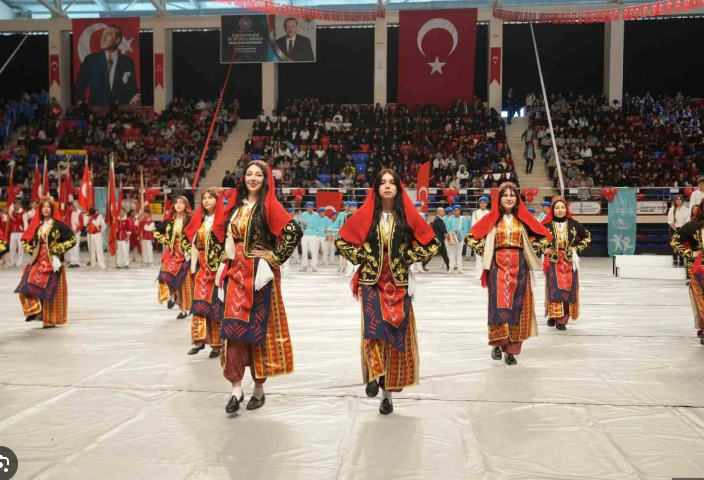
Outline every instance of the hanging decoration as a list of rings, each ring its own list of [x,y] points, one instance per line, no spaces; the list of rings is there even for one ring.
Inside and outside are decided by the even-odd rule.
[[[580,12],[562,13],[515,11],[500,9],[493,9],[493,17],[506,21],[536,23],[571,24],[603,23],[619,21],[621,17],[624,21],[657,16],[663,16],[680,13],[704,6],[704,0],[668,0],[651,3],[601,10]]]
[[[385,18],[386,14],[386,10],[382,9],[364,12],[323,10],[312,8],[294,6],[267,0],[216,0],[219,2],[245,9],[268,14],[282,15],[301,18],[330,21],[351,22],[355,22],[374,21],[379,18]]]

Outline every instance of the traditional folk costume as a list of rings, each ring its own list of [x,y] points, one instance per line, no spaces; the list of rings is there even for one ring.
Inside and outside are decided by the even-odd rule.
[[[7,237],[5,235],[4,230],[0,230],[0,258],[1,258],[6,254],[9,252],[9,245]]]
[[[698,330],[697,335],[700,339],[700,343],[704,344],[704,269],[702,265],[701,253],[704,249],[704,233],[702,224],[695,217],[676,231],[671,238],[670,245],[677,255],[687,260],[687,275],[690,280],[689,285],[689,295],[694,317],[694,327]]]
[[[70,226],[76,238],[76,245],[67,252],[66,257],[66,262],[69,268],[73,268],[80,267],[80,241],[81,231],[83,227],[83,215],[81,211],[71,205],[69,208],[69,216]]]
[[[103,250],[103,240],[104,232],[107,228],[103,217],[99,212],[96,212],[92,215],[87,215],[86,225],[89,247],[92,257],[89,264],[93,267],[97,264],[100,268],[106,269],[105,256]]]
[[[467,245],[483,258],[482,286],[489,286],[488,325],[488,333],[489,343],[492,347],[492,358],[500,360],[502,351],[506,353],[505,362],[510,365],[517,363],[514,356],[520,354],[523,341],[538,335],[538,330],[530,271],[540,270],[541,264],[534,251],[545,238],[552,242],[552,234],[532,216],[518,195],[513,215],[505,215],[501,212],[499,194],[500,188],[492,191],[492,204],[495,208],[474,226],[464,239]],[[531,243],[530,237],[535,237],[535,241]]]
[[[16,210],[12,204],[9,208],[10,240],[10,262],[11,266],[22,266],[24,258],[24,250],[21,243],[21,239],[28,226],[28,220],[27,213],[21,208],[17,209]]]
[[[476,225],[485,216],[490,213],[489,209],[482,210],[480,207],[472,212],[471,219],[471,226]],[[475,253],[475,265],[476,277],[480,278],[483,271],[482,259],[481,255]],[[488,203],[488,199],[485,197],[480,197],[479,202],[485,201],[484,202]],[[468,252],[473,252],[470,248]]]
[[[215,233],[226,237],[223,275],[218,281],[224,291],[224,308],[221,337],[225,342],[221,362],[225,378],[233,384],[241,382],[247,364],[257,387],[262,385],[268,377],[290,374],[294,372],[293,351],[281,290],[281,280],[280,267],[292,254],[303,234],[301,228],[276,199],[273,174],[267,165],[263,163],[262,168],[266,168],[269,188],[266,197],[252,205],[245,198],[239,207],[237,198],[230,198],[225,224]],[[247,406],[248,411],[258,408],[265,404],[263,392],[258,398],[255,391]],[[232,395],[225,410],[229,413],[236,412],[242,399]],[[256,248],[262,248],[273,252],[266,260],[254,256],[251,251]],[[263,208],[266,215],[266,222],[262,222],[259,212]]]
[[[548,319],[548,326],[556,326],[560,330],[565,330],[569,319],[577,320],[579,316],[579,282],[578,277],[579,259],[578,254],[588,247],[591,242],[590,232],[580,223],[573,219],[568,207],[566,216],[560,219],[554,216],[554,207],[557,202],[561,202],[567,207],[564,197],[556,197],[552,203],[550,211],[542,222],[553,236],[553,242],[540,242],[540,253],[545,254],[543,265],[546,280],[545,299],[545,315]],[[550,255],[545,253],[550,247],[554,250]]]
[[[448,233],[445,240],[446,248],[449,260],[450,273],[457,269],[458,273],[463,273],[463,260],[462,256],[463,244],[463,239],[469,230],[470,222],[461,215],[461,209],[460,205],[452,205],[453,213],[445,217],[445,222]],[[460,214],[459,216],[454,215],[454,210],[459,210]]]
[[[44,328],[54,327],[68,323],[68,294],[65,270],[63,263],[64,254],[75,245],[76,239],[71,228],[58,219],[55,212],[55,218],[42,221],[39,212],[33,219],[21,240],[24,249],[32,258],[24,270],[21,281],[15,292],[19,294],[24,314],[30,322],[41,314]]]
[[[153,244],[155,227],[155,223],[152,218],[151,213],[145,213],[141,219],[137,221],[137,229],[139,234],[140,248],[142,259],[142,266],[149,266],[153,265]]]
[[[135,229],[133,221],[126,216],[123,218],[118,218],[117,223],[117,268],[129,268],[130,258],[130,251],[131,237],[135,235]]]
[[[362,321],[362,334],[361,351],[363,380],[367,385],[367,396],[376,396],[380,386],[385,392],[379,412],[385,414],[391,413],[393,408],[389,394],[417,384],[419,380],[419,356],[415,317],[411,299],[416,284],[408,268],[415,263],[427,262],[440,250],[440,244],[431,228],[416,210],[402,185],[398,185],[404,202],[406,222],[412,231],[413,238],[405,238],[402,232],[396,228],[396,221],[392,214],[382,214],[375,232],[371,232],[376,194],[371,192],[362,207],[346,221],[335,244],[341,255],[359,267],[351,282],[354,297],[360,301]]]
[[[333,233],[333,246],[340,237],[339,232],[347,218],[349,212],[343,211],[339,212],[337,218],[333,222],[329,230]],[[346,271],[347,261],[344,256],[340,255],[338,272],[345,273]],[[335,248],[333,248],[333,256]]]
[[[410,269],[412,273],[420,273],[424,271],[423,267],[422,262],[411,265]],[[427,224],[428,215],[422,211],[418,211],[417,208],[422,206],[424,204],[421,202],[415,202],[414,205],[416,209]]]
[[[191,270],[194,280],[193,302],[191,308],[192,317],[191,328],[191,338],[194,346],[188,353],[192,355],[196,354],[207,345],[211,346],[210,358],[216,358],[220,356],[221,346],[221,321],[223,313],[223,303],[218,297],[218,287],[216,283],[216,278],[224,251],[224,228],[214,228],[214,222],[216,218],[221,219],[224,215],[224,209],[222,201],[219,197],[216,210],[213,214],[204,218],[202,204],[197,210],[185,231],[186,238],[191,239]]]
[[[191,245],[184,232],[185,227],[189,224],[191,216],[190,206],[186,203],[186,210],[183,218],[176,218],[176,211],[172,208],[168,218],[158,225],[154,234],[155,239],[165,247],[162,257],[162,264],[158,278],[158,300],[160,304],[166,302],[169,309],[173,308],[174,304],[178,305],[181,311],[177,318],[181,319],[187,317],[192,305],[193,279],[190,270],[190,259]]]

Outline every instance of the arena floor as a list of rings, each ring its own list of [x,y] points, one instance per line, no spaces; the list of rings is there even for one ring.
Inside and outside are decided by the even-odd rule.
[[[69,270],[70,324],[44,331],[39,322],[25,324],[15,289],[21,270],[0,269],[0,445],[10,447],[19,457],[18,479],[306,479],[669,479],[675,477],[704,477],[704,347],[696,340],[685,282],[630,280],[612,278],[610,259],[582,259],[581,283],[582,317],[564,333],[548,328],[541,317],[541,336],[526,342],[516,367],[492,360],[486,341],[486,294],[470,274],[447,276],[432,261],[431,273],[422,275],[415,302],[421,353],[421,384],[394,397],[395,412],[386,418],[378,414],[379,399],[366,399],[359,369],[360,313],[347,285],[349,280],[324,267],[317,274],[294,271],[282,282],[295,353],[296,373],[266,382],[267,402],[263,409],[230,417],[223,411],[231,388],[221,375],[219,361],[208,359],[206,353],[188,357],[190,320],[175,320],[176,311],[156,304],[156,267],[98,271],[85,268]],[[536,294],[538,313],[543,313],[543,285]],[[245,395],[251,393],[251,380],[246,374]]]

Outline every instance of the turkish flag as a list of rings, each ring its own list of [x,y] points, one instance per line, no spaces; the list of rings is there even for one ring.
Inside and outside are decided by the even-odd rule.
[[[93,207],[93,189],[91,177],[87,162],[86,161],[84,169],[78,203],[86,212]]]
[[[105,223],[109,226],[108,245],[109,252],[113,257],[116,253],[117,242],[117,230],[118,204],[116,196],[116,186],[114,168],[114,163],[110,162],[109,178],[107,192],[106,204]]]
[[[453,101],[460,99],[469,100],[473,98],[473,88],[477,27],[477,9],[447,9],[445,10],[401,10],[399,22],[399,51],[398,102],[411,106],[418,104],[436,104],[443,108],[450,106]]]
[[[164,53],[154,53],[154,80],[155,88],[160,87],[164,88]]]
[[[60,86],[60,56],[57,54],[50,54],[49,57],[50,65],[49,74],[50,76],[49,81],[50,89],[54,82],[58,86]]]
[[[324,191],[318,190],[316,196],[316,200],[317,208],[321,207],[326,208],[326,212],[325,212],[328,217],[331,217],[333,211],[340,212],[341,208],[343,195],[342,192],[334,191]]]
[[[491,61],[490,68],[490,77],[489,82],[490,84],[495,80],[500,86],[501,82],[501,59],[502,47],[491,47],[490,50]]]
[[[34,175],[33,180],[31,194],[31,200],[39,200],[40,198],[41,183],[38,162],[35,165]]]
[[[76,86],[87,84],[84,92],[76,92],[77,97],[81,96],[89,97],[90,89],[99,86],[109,96],[119,95],[120,91],[131,91],[131,86],[136,82],[137,91],[140,85],[140,17],[89,18],[72,20],[73,40],[73,69]],[[112,83],[107,74],[107,55],[109,51],[117,52],[117,63],[112,69]],[[89,62],[86,69],[81,69],[83,62]],[[123,98],[120,103],[125,105],[130,101]],[[78,79],[81,73],[85,76],[79,83]],[[99,96],[104,99],[104,94]]]
[[[429,191],[430,165],[429,161],[422,164],[418,171],[417,178],[417,200],[423,203],[422,209],[424,213],[428,213]]]

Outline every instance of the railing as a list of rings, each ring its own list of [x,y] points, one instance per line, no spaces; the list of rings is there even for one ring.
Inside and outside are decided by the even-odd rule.
[[[360,206],[365,202],[369,190],[364,188],[336,189],[325,188],[315,189],[277,188],[277,198],[288,208],[303,209],[306,202],[313,202],[317,207],[318,192],[342,192],[342,202],[355,201]],[[608,200],[602,187],[592,188],[566,188],[565,195],[573,215],[606,215],[608,211]],[[636,189],[638,215],[665,215],[670,207],[674,196],[680,194],[685,196],[691,189],[672,187],[662,188],[645,187]],[[460,204],[466,215],[478,207],[478,199],[483,196],[490,198],[491,189],[458,189],[457,195],[452,202],[448,201],[442,190],[437,188],[429,188],[428,193],[428,210],[432,212],[437,208]],[[151,205],[152,214],[159,215],[163,213],[163,206],[167,196],[172,200],[177,196],[185,196],[194,207],[199,204],[203,189],[173,189],[166,187],[146,188],[145,198]],[[533,210],[540,210],[540,204],[558,194],[555,188],[537,189],[538,193],[534,195],[527,195],[525,189],[520,189],[524,200]],[[138,188],[124,187],[124,196],[127,208],[135,208],[139,200]],[[104,209],[106,188],[95,188],[96,207],[99,211]],[[31,194],[31,188],[22,188],[20,197],[28,207]],[[416,189],[407,189],[409,195],[414,201],[418,198]],[[0,198],[5,199],[7,187],[1,187]],[[49,192],[54,198],[59,199],[57,189],[53,189]],[[295,190],[305,190],[302,194]],[[4,201],[0,201],[0,207],[4,205]]]

